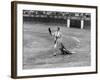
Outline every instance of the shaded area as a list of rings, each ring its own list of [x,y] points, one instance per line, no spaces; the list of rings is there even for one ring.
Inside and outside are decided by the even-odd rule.
[[[71,20],[70,23],[70,27],[75,28],[81,28],[81,21],[79,20]]]

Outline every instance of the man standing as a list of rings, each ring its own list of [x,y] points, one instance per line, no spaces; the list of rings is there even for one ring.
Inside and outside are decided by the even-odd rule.
[[[59,51],[58,47],[59,49],[59,45],[62,41],[62,35],[60,31],[60,28],[58,26],[57,29],[55,32],[51,32],[51,30],[52,29],[48,28],[50,34],[54,39],[54,51],[55,49],[54,56],[58,55],[57,54],[58,49]]]
[[[58,55],[57,54],[57,53],[66,54],[72,53],[71,52],[67,50],[64,46],[62,42],[62,33],[60,32],[60,28],[58,26],[57,29],[55,32],[51,32],[51,30],[52,29],[48,28],[50,34],[54,39],[54,51],[55,49],[54,56]]]

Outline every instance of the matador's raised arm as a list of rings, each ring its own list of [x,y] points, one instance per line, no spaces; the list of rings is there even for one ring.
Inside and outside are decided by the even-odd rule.
[[[50,28],[48,28],[49,33],[52,37],[52,33]]]

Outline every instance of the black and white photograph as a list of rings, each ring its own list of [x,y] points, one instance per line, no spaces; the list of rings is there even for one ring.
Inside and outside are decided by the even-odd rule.
[[[12,43],[15,48],[16,49],[12,51],[18,51],[12,54],[12,56],[15,56],[15,60],[13,57],[13,61],[11,62],[18,66],[14,66],[13,70],[15,70],[16,71],[12,73],[16,73],[16,77],[31,76],[29,77],[36,76],[44,76],[66,74],[75,74],[96,73],[97,71],[97,61],[96,63],[97,57],[97,41],[96,43],[97,35],[96,31],[97,29],[97,16],[96,11],[97,13],[97,7],[95,6],[88,6],[74,5],[48,4],[44,3],[18,2],[16,4],[14,9],[13,7],[13,15],[15,15],[13,24],[16,27],[11,29],[15,30],[12,41],[13,40],[15,40],[16,44]],[[13,62],[15,61],[16,63]]]
[[[42,68],[48,68],[67,67],[73,67],[90,66],[91,64],[91,48],[90,50],[91,42],[91,15],[90,13],[66,12],[47,11],[43,11],[27,10],[23,10],[23,69],[27,69]]]

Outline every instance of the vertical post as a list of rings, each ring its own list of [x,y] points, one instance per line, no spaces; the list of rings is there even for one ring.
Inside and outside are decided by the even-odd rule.
[[[67,22],[67,28],[70,28],[70,19],[68,17]]]
[[[84,27],[84,21],[85,20],[81,19],[81,29],[85,28]]]

